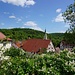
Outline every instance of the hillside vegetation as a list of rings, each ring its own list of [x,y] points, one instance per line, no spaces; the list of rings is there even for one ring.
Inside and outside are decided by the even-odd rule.
[[[31,29],[25,28],[15,28],[13,29],[0,29],[0,32],[4,33],[6,36],[14,40],[18,41],[19,40],[23,40],[28,39],[28,37],[32,38],[43,39],[44,37],[45,32],[44,34],[44,32]],[[52,34],[48,34],[48,39],[51,39],[53,41],[54,45],[54,46],[58,46],[60,42],[63,38],[64,34],[62,33],[50,33]]]

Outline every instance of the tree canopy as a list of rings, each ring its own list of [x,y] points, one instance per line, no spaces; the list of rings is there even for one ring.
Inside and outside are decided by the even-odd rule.
[[[74,1],[74,3],[69,5],[66,10],[63,14],[63,15],[65,22],[67,22],[70,26],[69,32],[72,32],[70,33],[75,32],[75,0]]]
[[[14,28],[12,29],[0,29],[0,33],[1,32],[7,36],[8,37],[14,40],[18,41],[19,39],[19,41],[23,40],[27,40],[29,36],[31,38],[43,39],[45,34],[44,32],[31,29],[25,28]],[[48,39],[52,40],[53,43],[55,47],[59,45],[62,39],[63,39],[64,33],[47,33],[48,37]]]
[[[68,43],[71,44],[75,44],[75,0],[74,1],[74,3],[69,5],[64,13],[63,12],[64,21],[70,25],[70,27],[66,32],[64,36],[64,40]]]

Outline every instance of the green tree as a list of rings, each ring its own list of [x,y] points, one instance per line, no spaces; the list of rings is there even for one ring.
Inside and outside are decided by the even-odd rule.
[[[70,26],[69,32],[75,32],[75,0],[74,1],[74,3],[69,5],[66,10],[63,14],[63,15],[65,22],[67,22]]]
[[[68,43],[71,44],[75,44],[75,0],[74,1],[74,3],[69,5],[64,13],[63,12],[64,21],[70,25],[70,27],[66,32],[64,36],[64,40]]]

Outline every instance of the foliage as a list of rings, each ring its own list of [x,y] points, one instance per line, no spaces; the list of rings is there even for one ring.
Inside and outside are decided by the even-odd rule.
[[[75,43],[75,33],[67,33],[67,31],[64,35],[64,38],[62,39],[64,39],[66,43],[74,45]]]
[[[50,53],[52,52],[48,53],[39,55],[38,54],[34,54],[31,58],[26,55],[27,53],[19,49],[12,49],[13,51],[10,50],[5,53],[5,55],[10,55],[10,58],[7,60],[3,60],[1,65],[0,68],[0,75],[75,75],[75,53],[73,52],[74,50],[71,52],[66,50],[60,51],[59,55],[58,53]],[[13,55],[16,50],[16,55],[15,54],[12,58],[12,53],[10,52],[13,52]],[[17,52],[19,52],[19,56],[17,53]]]
[[[64,11],[63,15],[65,22],[69,23],[70,27],[70,31],[69,29],[70,32],[75,32],[75,0],[74,3],[69,5],[65,12]]]
[[[44,37],[45,32],[44,34],[44,32],[31,29],[25,28],[16,28],[12,29],[0,29],[0,32],[4,33],[7,37],[9,37],[14,40],[18,41],[19,40],[23,40],[28,39],[28,37],[32,38],[43,39]],[[59,45],[61,40],[63,39],[63,33],[50,33],[52,34],[48,34],[48,39],[51,39],[52,40],[55,47]]]
[[[22,50],[20,49],[16,49],[13,47],[11,47],[9,51],[9,49],[4,52],[5,57],[6,56],[10,56],[13,57],[20,56],[22,52]]]
[[[27,37],[34,38],[43,38],[44,34],[44,32],[31,29],[25,28],[15,28],[13,29],[0,29],[0,31],[4,33],[6,36],[12,38],[10,39],[19,40],[24,40],[29,38]]]
[[[70,27],[66,32],[64,35],[64,38],[63,38],[66,42],[71,44],[75,44],[75,0],[74,3],[69,5],[66,10],[63,14],[63,15],[65,22],[67,22],[70,26]]]
[[[52,33],[51,35],[51,39],[53,43],[54,46],[56,47],[60,47],[60,43],[63,39],[64,35],[64,33]]]

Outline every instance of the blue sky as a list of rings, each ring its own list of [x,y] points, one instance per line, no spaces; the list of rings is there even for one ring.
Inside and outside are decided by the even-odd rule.
[[[0,0],[0,28],[9,28],[7,29],[12,28],[32,28],[32,29],[44,31],[46,27],[47,32],[49,33],[64,32],[69,28],[69,25],[65,23],[64,22],[62,15],[62,11],[63,12],[66,10],[67,6],[68,6],[74,2],[74,0]]]

